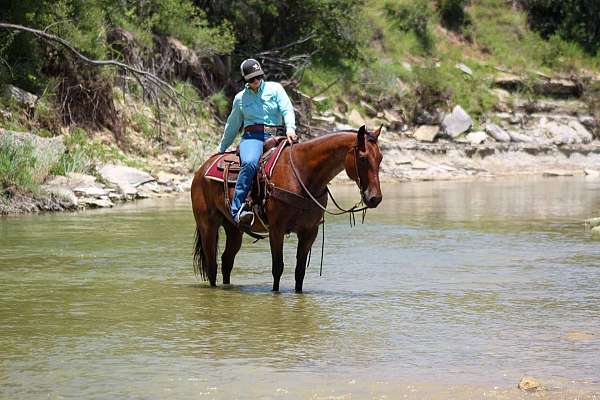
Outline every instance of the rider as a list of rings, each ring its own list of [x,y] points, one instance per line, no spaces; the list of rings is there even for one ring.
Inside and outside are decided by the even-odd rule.
[[[236,95],[233,101],[232,109],[225,126],[224,133],[219,148],[220,153],[224,153],[234,140],[241,127],[243,127],[243,134],[239,145],[241,166],[230,211],[235,223],[250,224],[253,218],[253,212],[244,209],[245,199],[252,186],[253,181],[257,171],[259,159],[262,154],[264,141],[271,135],[285,132],[288,140],[293,141],[297,140],[294,109],[288,96],[281,84],[276,82],[264,81],[264,73],[259,62],[254,59],[245,59],[241,65],[241,73],[245,82],[245,88]]]

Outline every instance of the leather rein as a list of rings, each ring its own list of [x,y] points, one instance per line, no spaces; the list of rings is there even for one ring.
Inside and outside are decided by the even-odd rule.
[[[340,212],[332,212],[326,209],[315,197],[308,189],[301,178],[293,161],[293,147],[294,143],[291,143],[290,148],[290,164],[294,175],[311,200],[323,211],[331,215],[341,215],[351,213],[351,226],[354,219],[354,212],[363,212],[363,221],[367,208],[366,206],[360,207],[363,203],[364,191],[361,180],[359,171],[358,162],[359,154],[358,145],[354,145],[350,151],[354,151],[354,161],[355,171],[357,178],[357,185],[359,188],[362,199],[349,209],[345,209],[339,205],[333,196],[329,188],[327,186],[326,189],[327,193],[330,198],[339,211]]]

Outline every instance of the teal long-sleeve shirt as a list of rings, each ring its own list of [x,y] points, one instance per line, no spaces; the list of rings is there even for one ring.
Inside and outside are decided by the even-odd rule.
[[[233,100],[232,109],[225,126],[224,133],[219,148],[219,152],[224,152],[231,145],[241,128],[251,125],[260,124],[275,126],[280,125],[285,125],[287,130],[296,130],[294,109],[290,100],[282,85],[276,82],[268,82],[262,81],[256,93],[246,85],[246,88],[238,93]]]

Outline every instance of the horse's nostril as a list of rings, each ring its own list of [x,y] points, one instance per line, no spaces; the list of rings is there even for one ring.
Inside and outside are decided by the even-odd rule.
[[[377,206],[382,200],[382,196],[370,196],[368,200],[368,205],[373,208]]]

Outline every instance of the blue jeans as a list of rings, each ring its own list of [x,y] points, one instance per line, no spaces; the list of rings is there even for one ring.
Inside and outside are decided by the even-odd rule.
[[[231,214],[234,219],[240,209],[244,203],[247,195],[252,187],[253,181],[257,173],[260,156],[262,155],[264,142],[268,135],[261,133],[250,133],[248,132],[243,135],[239,146],[240,150],[240,161],[241,165],[239,175],[236,183],[235,192],[231,205]]]

